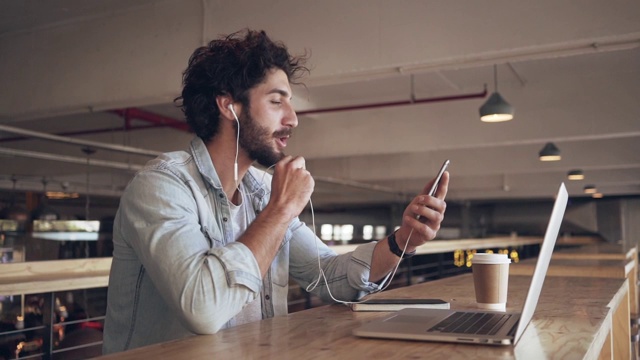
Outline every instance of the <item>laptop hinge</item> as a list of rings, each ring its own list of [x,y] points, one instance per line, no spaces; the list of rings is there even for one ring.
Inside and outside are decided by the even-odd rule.
[[[519,324],[520,320],[519,318],[518,321],[515,322],[507,334],[509,336],[515,336],[516,328],[517,330],[517,325]]]

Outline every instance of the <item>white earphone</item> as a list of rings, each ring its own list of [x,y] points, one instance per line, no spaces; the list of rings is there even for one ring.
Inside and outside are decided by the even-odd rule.
[[[236,152],[234,164],[234,181],[237,186],[238,182],[238,157],[239,143],[239,139],[240,125],[238,117],[234,109],[233,104],[229,104],[228,107],[229,109],[232,113],[237,123],[237,127],[238,127],[237,131],[236,148]]]
[[[236,113],[235,112],[233,105],[234,104],[229,104],[228,107],[230,111],[231,111],[233,115],[236,120],[237,121],[238,121],[238,117]]]

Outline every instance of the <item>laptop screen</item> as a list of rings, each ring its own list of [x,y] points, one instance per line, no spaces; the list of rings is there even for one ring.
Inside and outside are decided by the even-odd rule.
[[[564,183],[561,183],[555,201],[545,234],[531,282],[523,308],[520,320],[518,324],[514,339],[514,344],[518,341],[532,318],[541,292],[545,276],[549,266],[552,254],[564,215],[568,200],[568,194]]]

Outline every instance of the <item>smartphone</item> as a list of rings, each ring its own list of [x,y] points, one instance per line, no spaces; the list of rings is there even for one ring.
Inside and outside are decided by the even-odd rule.
[[[446,159],[448,160],[445,160],[440,169],[432,186],[428,194],[431,196],[434,196],[441,178],[443,174],[447,168],[450,162],[450,160]]]
[[[430,196],[434,196],[437,189],[440,181],[443,174],[446,170],[450,162],[450,160],[446,159],[443,163],[438,173],[432,186],[429,191],[428,195]],[[415,219],[420,219],[420,215],[416,215]]]

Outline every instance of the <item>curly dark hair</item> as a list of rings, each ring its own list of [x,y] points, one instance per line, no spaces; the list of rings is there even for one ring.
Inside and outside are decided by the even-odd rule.
[[[296,57],[290,55],[285,45],[271,40],[265,32],[246,29],[211,41],[207,46],[198,47],[190,57],[188,66],[183,75],[183,88],[181,96],[174,99],[174,103],[181,108],[192,131],[206,143],[214,137],[218,130],[220,112],[216,104],[216,96],[229,95],[234,101],[238,101],[246,108],[250,107],[248,95],[249,90],[263,81],[268,71],[275,68],[283,70],[292,84],[297,84],[297,80],[305,73],[310,72],[304,65],[307,59],[307,54]]]

